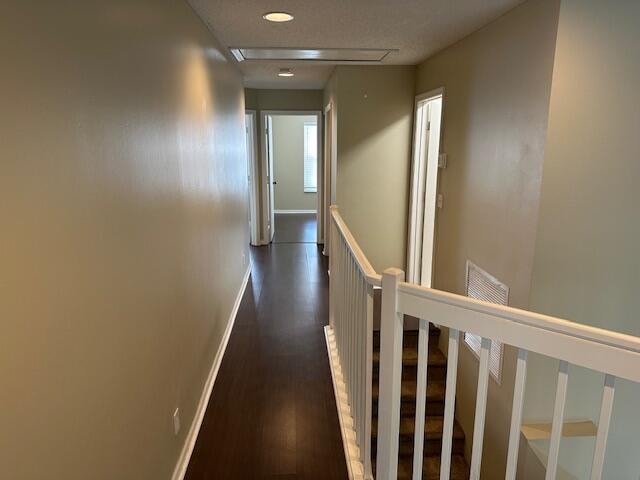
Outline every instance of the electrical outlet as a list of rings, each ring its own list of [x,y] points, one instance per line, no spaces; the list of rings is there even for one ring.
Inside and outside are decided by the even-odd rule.
[[[178,434],[180,430],[180,413],[179,408],[180,407],[176,408],[173,414],[173,419],[174,435]]]

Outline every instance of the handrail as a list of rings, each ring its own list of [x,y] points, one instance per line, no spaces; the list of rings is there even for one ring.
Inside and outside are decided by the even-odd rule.
[[[573,321],[507,306],[498,305],[475,299],[469,297],[405,282],[401,282],[398,287],[401,292],[478,312],[487,314],[546,330],[572,336],[586,340],[634,352],[640,353],[640,338],[634,336],[582,324]],[[340,214],[337,205],[330,206],[332,217],[345,240],[357,263],[358,267],[370,285],[380,287],[382,276],[373,268]]]
[[[340,214],[337,205],[331,205],[330,208],[332,217],[335,223],[345,240],[347,245],[354,257],[360,271],[367,280],[368,284],[380,288],[382,276],[375,271],[357,242]]]
[[[640,338],[633,336],[583,324],[542,314],[507,306],[494,304],[464,296],[439,290],[405,282],[401,282],[398,288],[401,292],[480,313],[491,315],[515,322],[554,332],[572,336],[592,342],[618,348],[632,352],[640,353]]]

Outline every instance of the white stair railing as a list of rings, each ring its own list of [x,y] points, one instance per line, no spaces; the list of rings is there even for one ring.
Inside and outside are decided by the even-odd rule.
[[[440,473],[440,480],[450,479],[459,340],[463,331],[482,337],[470,472],[471,480],[480,478],[489,371],[489,354],[492,340],[517,347],[518,353],[505,479],[516,479],[520,435],[529,351],[559,360],[557,385],[546,476],[546,480],[556,478],[570,363],[604,373],[601,407],[591,471],[591,480],[601,479],[613,405],[616,377],[640,383],[640,338],[588,326],[565,320],[486,302],[404,282],[404,271],[388,268],[381,277],[371,266],[335,207],[331,207],[330,314],[329,336],[337,363],[334,374],[344,386],[347,418],[340,421],[353,433],[355,448],[346,454],[361,465],[359,473],[349,467],[350,478],[371,478],[371,438],[373,311],[373,288],[382,287],[377,451],[376,476],[379,480],[397,480],[401,391],[403,326],[405,314],[419,318],[418,362],[413,469],[413,480],[422,478],[427,375],[429,322],[449,328],[444,420]]]
[[[382,275],[382,301],[379,403],[379,431],[377,457],[377,478],[381,480],[395,480],[397,475],[403,318],[406,314],[420,319],[419,349],[427,349],[428,323],[433,322],[449,329],[449,333],[444,422],[440,471],[440,480],[449,480],[450,473],[459,338],[464,331],[482,337],[470,474],[472,480],[480,478],[489,371],[489,353],[492,340],[518,348],[518,356],[505,479],[514,480],[516,473],[528,354],[532,352],[560,360],[559,365],[546,480],[556,479],[568,379],[568,366],[572,364],[604,373],[603,393],[591,474],[591,480],[601,479],[614,395],[616,377],[640,383],[640,338],[609,331],[527,311],[493,304],[404,282],[404,272],[390,268]],[[419,375],[425,377],[419,382],[416,403],[416,439],[424,436],[424,405],[426,397],[427,354],[419,351]],[[422,478],[422,444],[415,443],[413,480]]]
[[[350,478],[372,478],[371,465],[372,374],[373,356],[373,288],[380,285],[380,275],[376,274],[340,216],[336,207],[331,206],[330,252],[330,306],[328,336],[336,353],[337,364],[334,368],[334,382],[344,385],[347,411],[340,416],[344,436],[354,434],[355,448],[350,447],[352,442],[345,440],[345,447]]]

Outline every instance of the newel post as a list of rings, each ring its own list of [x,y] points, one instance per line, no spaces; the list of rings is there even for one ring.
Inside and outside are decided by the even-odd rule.
[[[392,268],[384,271],[382,278],[382,295],[381,314],[379,382],[378,423],[376,475],[378,480],[397,480],[399,432],[401,392],[403,325],[403,314],[397,311],[398,286],[404,279],[404,271]]]

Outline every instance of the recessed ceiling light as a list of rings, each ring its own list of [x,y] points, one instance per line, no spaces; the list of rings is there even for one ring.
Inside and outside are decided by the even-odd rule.
[[[268,12],[263,15],[263,19],[273,22],[287,22],[293,20],[294,16],[286,12]]]
[[[283,68],[282,70],[281,68],[278,74],[279,77],[293,77],[294,75],[294,73],[290,70],[292,69],[287,69]]]

